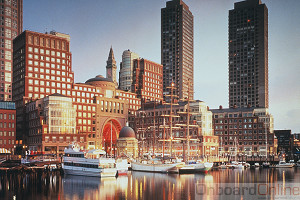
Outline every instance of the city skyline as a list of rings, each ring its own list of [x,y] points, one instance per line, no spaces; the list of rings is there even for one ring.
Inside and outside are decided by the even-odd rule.
[[[129,49],[144,58],[160,63],[160,30],[161,8],[165,7],[166,1],[140,1],[136,2],[126,1],[117,1],[105,2],[91,1],[89,5],[82,1],[55,1],[43,2],[31,0],[24,2],[24,26],[24,30],[31,30],[41,32],[53,30],[64,33],[69,34],[71,38],[72,66],[75,75],[75,82],[83,82],[99,74],[105,75],[106,61],[110,46],[112,45],[117,63],[117,73],[120,69],[121,56],[124,50]],[[269,9],[269,79],[270,111],[274,117],[275,129],[290,129],[294,132],[300,132],[300,128],[296,117],[300,115],[300,94],[298,74],[300,59],[296,57],[300,53],[297,48],[300,42],[299,37],[300,29],[297,25],[298,14],[297,9],[300,2],[290,1],[283,3],[267,0],[263,1]],[[195,98],[205,101],[210,108],[216,108],[220,105],[228,108],[228,11],[232,9],[236,1],[205,1],[185,0],[194,16],[194,48]]]

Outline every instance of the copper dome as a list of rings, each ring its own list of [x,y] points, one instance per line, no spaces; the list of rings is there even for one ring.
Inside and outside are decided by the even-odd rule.
[[[130,127],[126,126],[122,128],[119,134],[119,138],[127,138],[125,137],[129,138],[127,137],[135,138],[135,134],[133,129]]]

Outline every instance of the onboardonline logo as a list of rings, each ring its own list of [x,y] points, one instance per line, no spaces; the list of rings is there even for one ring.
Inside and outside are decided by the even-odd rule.
[[[248,197],[248,199],[264,199],[267,197],[274,197],[271,199],[300,199],[300,183],[290,183],[279,182],[275,183],[196,183],[195,188],[195,197],[206,196],[220,196],[235,197],[239,196]]]

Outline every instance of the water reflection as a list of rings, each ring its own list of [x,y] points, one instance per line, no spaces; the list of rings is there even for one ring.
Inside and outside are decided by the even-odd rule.
[[[251,183],[269,183],[271,186],[280,183],[284,186],[293,183],[299,182],[300,178],[300,169],[295,168],[293,169],[257,169],[235,170],[226,170],[212,171],[207,174],[189,174],[185,175],[171,174],[164,174],[137,172],[131,172],[126,176],[121,176],[117,178],[104,178],[102,179],[93,177],[71,176],[62,176],[58,173],[24,174],[4,174],[0,175],[0,199],[22,199],[26,196],[26,199],[115,199],[211,199],[224,199],[224,197],[216,195],[212,193],[199,193],[197,186],[204,186],[207,188],[214,188],[218,185],[242,186]],[[251,196],[234,196],[234,199],[250,199]],[[275,199],[274,194],[265,198]]]

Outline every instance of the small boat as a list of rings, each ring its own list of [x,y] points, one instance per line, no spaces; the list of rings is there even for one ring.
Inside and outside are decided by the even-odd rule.
[[[229,167],[224,163],[223,163],[217,167],[220,169],[227,169]]]
[[[175,169],[180,166],[183,166],[184,163],[183,162],[177,163],[166,163],[158,162],[154,160],[150,160],[148,161],[136,162],[132,162],[131,165],[132,170],[135,171],[155,172],[163,173],[167,173]]]
[[[238,162],[238,164],[241,164],[246,168],[250,167],[250,164],[246,162]]]
[[[260,167],[259,163],[254,163],[254,167],[256,168]]]
[[[244,169],[244,165],[241,163],[235,162],[237,161],[232,161],[232,162],[227,164],[227,167],[233,169]]]
[[[275,168],[292,168],[294,165],[290,163],[286,163],[285,161],[280,161],[279,164],[275,165]]]
[[[105,157],[106,153],[105,151],[97,149],[91,150],[86,153],[86,154],[78,149],[80,148],[74,147],[74,145],[64,150],[63,162],[62,167],[64,171],[65,174],[76,175],[88,176],[103,177],[112,177],[116,176],[117,170],[116,166],[115,159],[111,158],[107,158]]]
[[[267,162],[263,162],[262,165],[263,168],[269,168],[270,167],[270,163],[266,161]]]
[[[298,167],[300,167],[300,160],[298,160],[295,166]]]
[[[190,162],[186,164],[181,168],[179,169],[179,173],[199,173],[201,172],[206,173],[213,167],[213,163],[205,162]]]

